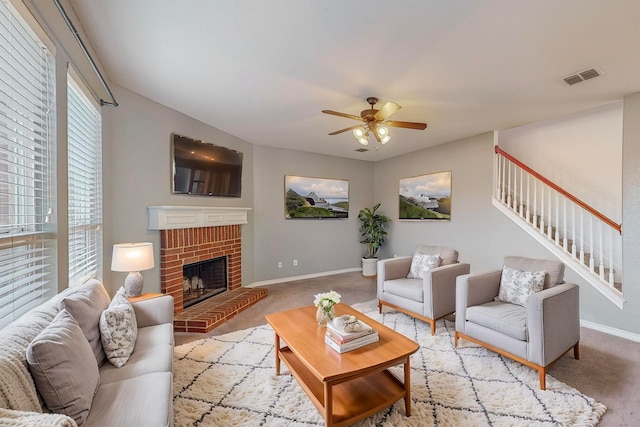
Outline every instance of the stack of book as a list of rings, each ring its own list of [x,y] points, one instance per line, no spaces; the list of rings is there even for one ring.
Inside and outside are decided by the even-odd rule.
[[[365,323],[358,319],[360,326],[357,331],[349,332],[345,332],[343,328],[338,328],[331,322],[327,322],[327,329],[325,337],[325,343],[330,347],[339,353],[347,352],[375,342],[379,341],[378,332]]]

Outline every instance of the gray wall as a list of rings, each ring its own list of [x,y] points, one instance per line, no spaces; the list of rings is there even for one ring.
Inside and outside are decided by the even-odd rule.
[[[375,199],[381,202],[385,211],[393,220],[389,229],[389,242],[381,251],[383,257],[411,255],[418,244],[442,245],[454,248],[460,252],[460,261],[470,263],[472,271],[478,272],[501,267],[504,254],[519,254],[531,256],[545,256],[546,252],[540,245],[529,239],[528,235],[491,205],[492,188],[493,132],[481,135],[427,149],[381,162],[375,163]],[[398,221],[399,202],[398,197],[399,179],[431,173],[451,170],[452,178],[451,221]]]
[[[253,146],[246,142],[176,111],[163,106],[112,83],[112,89],[119,104],[118,108],[103,108],[106,139],[104,149],[107,154],[104,168],[105,198],[104,213],[110,224],[104,235],[105,243],[105,284],[112,293],[123,283],[126,273],[110,272],[112,243],[148,241],[153,242],[156,256],[156,268],[142,273],[145,279],[144,292],[160,292],[160,231],[147,230],[148,220],[147,207],[156,205],[195,206],[251,207],[253,198]],[[173,132],[244,152],[244,162],[241,198],[216,198],[171,194],[171,176],[170,135]],[[249,224],[242,226],[243,262],[243,284],[251,283],[253,279],[253,228],[253,213],[249,210]]]
[[[623,152],[623,161],[622,165],[623,173],[623,228],[623,277],[624,295],[627,300],[623,314],[620,318],[611,309],[603,310],[596,303],[590,309],[589,315],[594,317],[594,321],[636,332],[640,332],[640,261],[640,203],[640,92],[624,97]]]
[[[459,250],[461,261],[471,263],[472,273],[501,268],[504,255],[518,255],[539,258],[552,258],[550,253],[491,205],[494,133],[488,133],[375,163],[250,144],[124,89],[114,86],[120,107],[105,110],[105,280],[112,293],[124,279],[125,273],[109,273],[111,244],[120,242],[153,241],[159,255],[159,232],[147,230],[147,205],[243,206],[251,208],[248,225],[243,226],[243,286],[301,276],[358,268],[364,247],[359,242],[357,212],[380,201],[384,213],[391,217],[388,242],[379,252],[380,258],[411,254],[420,243],[451,246]],[[640,213],[639,186],[640,130],[634,117],[640,115],[640,101],[638,95],[625,99],[624,152],[625,296],[627,300],[625,310],[620,310],[585,283],[573,272],[567,271],[565,280],[581,284],[581,315],[584,320],[635,333],[640,333],[639,307],[640,293],[634,285],[640,272],[633,261],[640,252],[637,237],[640,231],[634,221]],[[175,132],[228,146],[245,152],[242,199],[206,198],[172,195],[170,190],[169,134]],[[346,220],[285,220],[284,215],[284,175],[295,175],[349,180],[350,218]],[[452,171],[452,220],[445,222],[398,221],[398,189],[399,179],[441,171]],[[144,271],[146,293],[160,290],[159,270]],[[298,267],[292,265],[293,259],[298,259]]]
[[[254,149],[254,200],[255,236],[254,276],[256,281],[262,281],[348,269],[359,268],[364,247],[359,241],[357,213],[361,209],[372,204],[373,192],[373,164],[368,162],[256,145]],[[285,219],[284,212],[285,175],[340,179],[349,180],[349,219]],[[293,259],[298,259],[298,267],[293,266]],[[282,268],[277,268],[278,262],[284,263]]]

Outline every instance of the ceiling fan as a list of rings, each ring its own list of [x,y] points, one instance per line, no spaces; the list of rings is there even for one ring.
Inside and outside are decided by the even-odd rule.
[[[394,102],[390,101],[386,102],[380,109],[375,109],[374,106],[379,100],[375,97],[368,97],[366,101],[370,104],[370,108],[362,111],[359,116],[328,110],[322,110],[323,113],[357,120],[364,122],[364,126],[359,124],[329,133],[329,135],[336,135],[351,130],[358,141],[363,145],[368,145],[369,132],[373,133],[377,141],[383,144],[389,141],[390,137],[388,127],[396,127],[423,130],[427,127],[427,123],[422,123],[399,121],[390,121],[386,119],[399,110],[401,106]]]

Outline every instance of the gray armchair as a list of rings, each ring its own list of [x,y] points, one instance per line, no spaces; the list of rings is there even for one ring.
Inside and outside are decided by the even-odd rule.
[[[455,311],[456,276],[469,273],[470,269],[469,263],[458,263],[458,252],[449,248],[437,246],[422,246],[417,247],[417,252],[428,255],[440,255],[441,261],[440,266],[432,269],[423,274],[422,278],[412,279],[407,278],[411,265],[412,257],[398,257],[379,261],[377,265],[377,292],[379,313],[382,313],[382,306],[385,305],[426,322],[430,324],[432,335],[435,335],[437,320]]]
[[[533,272],[545,270],[543,289],[526,298],[525,306],[494,300],[499,293],[502,270],[478,274],[471,274],[458,277],[456,288],[456,323],[455,342],[456,348],[460,338],[473,342],[495,352],[519,362],[538,371],[541,390],[546,390],[546,370],[557,360],[573,347],[575,359],[579,358],[580,325],[579,320],[579,287],[575,284],[563,284],[564,264],[556,261],[537,260],[518,257],[506,257],[504,261],[505,266],[522,271]]]

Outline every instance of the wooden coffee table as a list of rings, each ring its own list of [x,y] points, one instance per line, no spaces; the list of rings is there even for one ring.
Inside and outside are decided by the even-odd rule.
[[[324,343],[326,327],[319,327],[315,321],[316,306],[308,306],[272,314],[266,316],[267,321],[275,331],[276,367],[276,375],[280,375],[280,360],[284,362],[310,399],[324,418],[327,426],[347,426],[374,414],[404,398],[406,416],[411,416],[410,379],[410,355],[416,352],[419,347],[417,343],[342,303],[335,306],[337,315],[352,314],[377,330],[379,335],[379,341],[345,353],[339,354]],[[404,382],[388,371],[389,367],[404,364]]]

